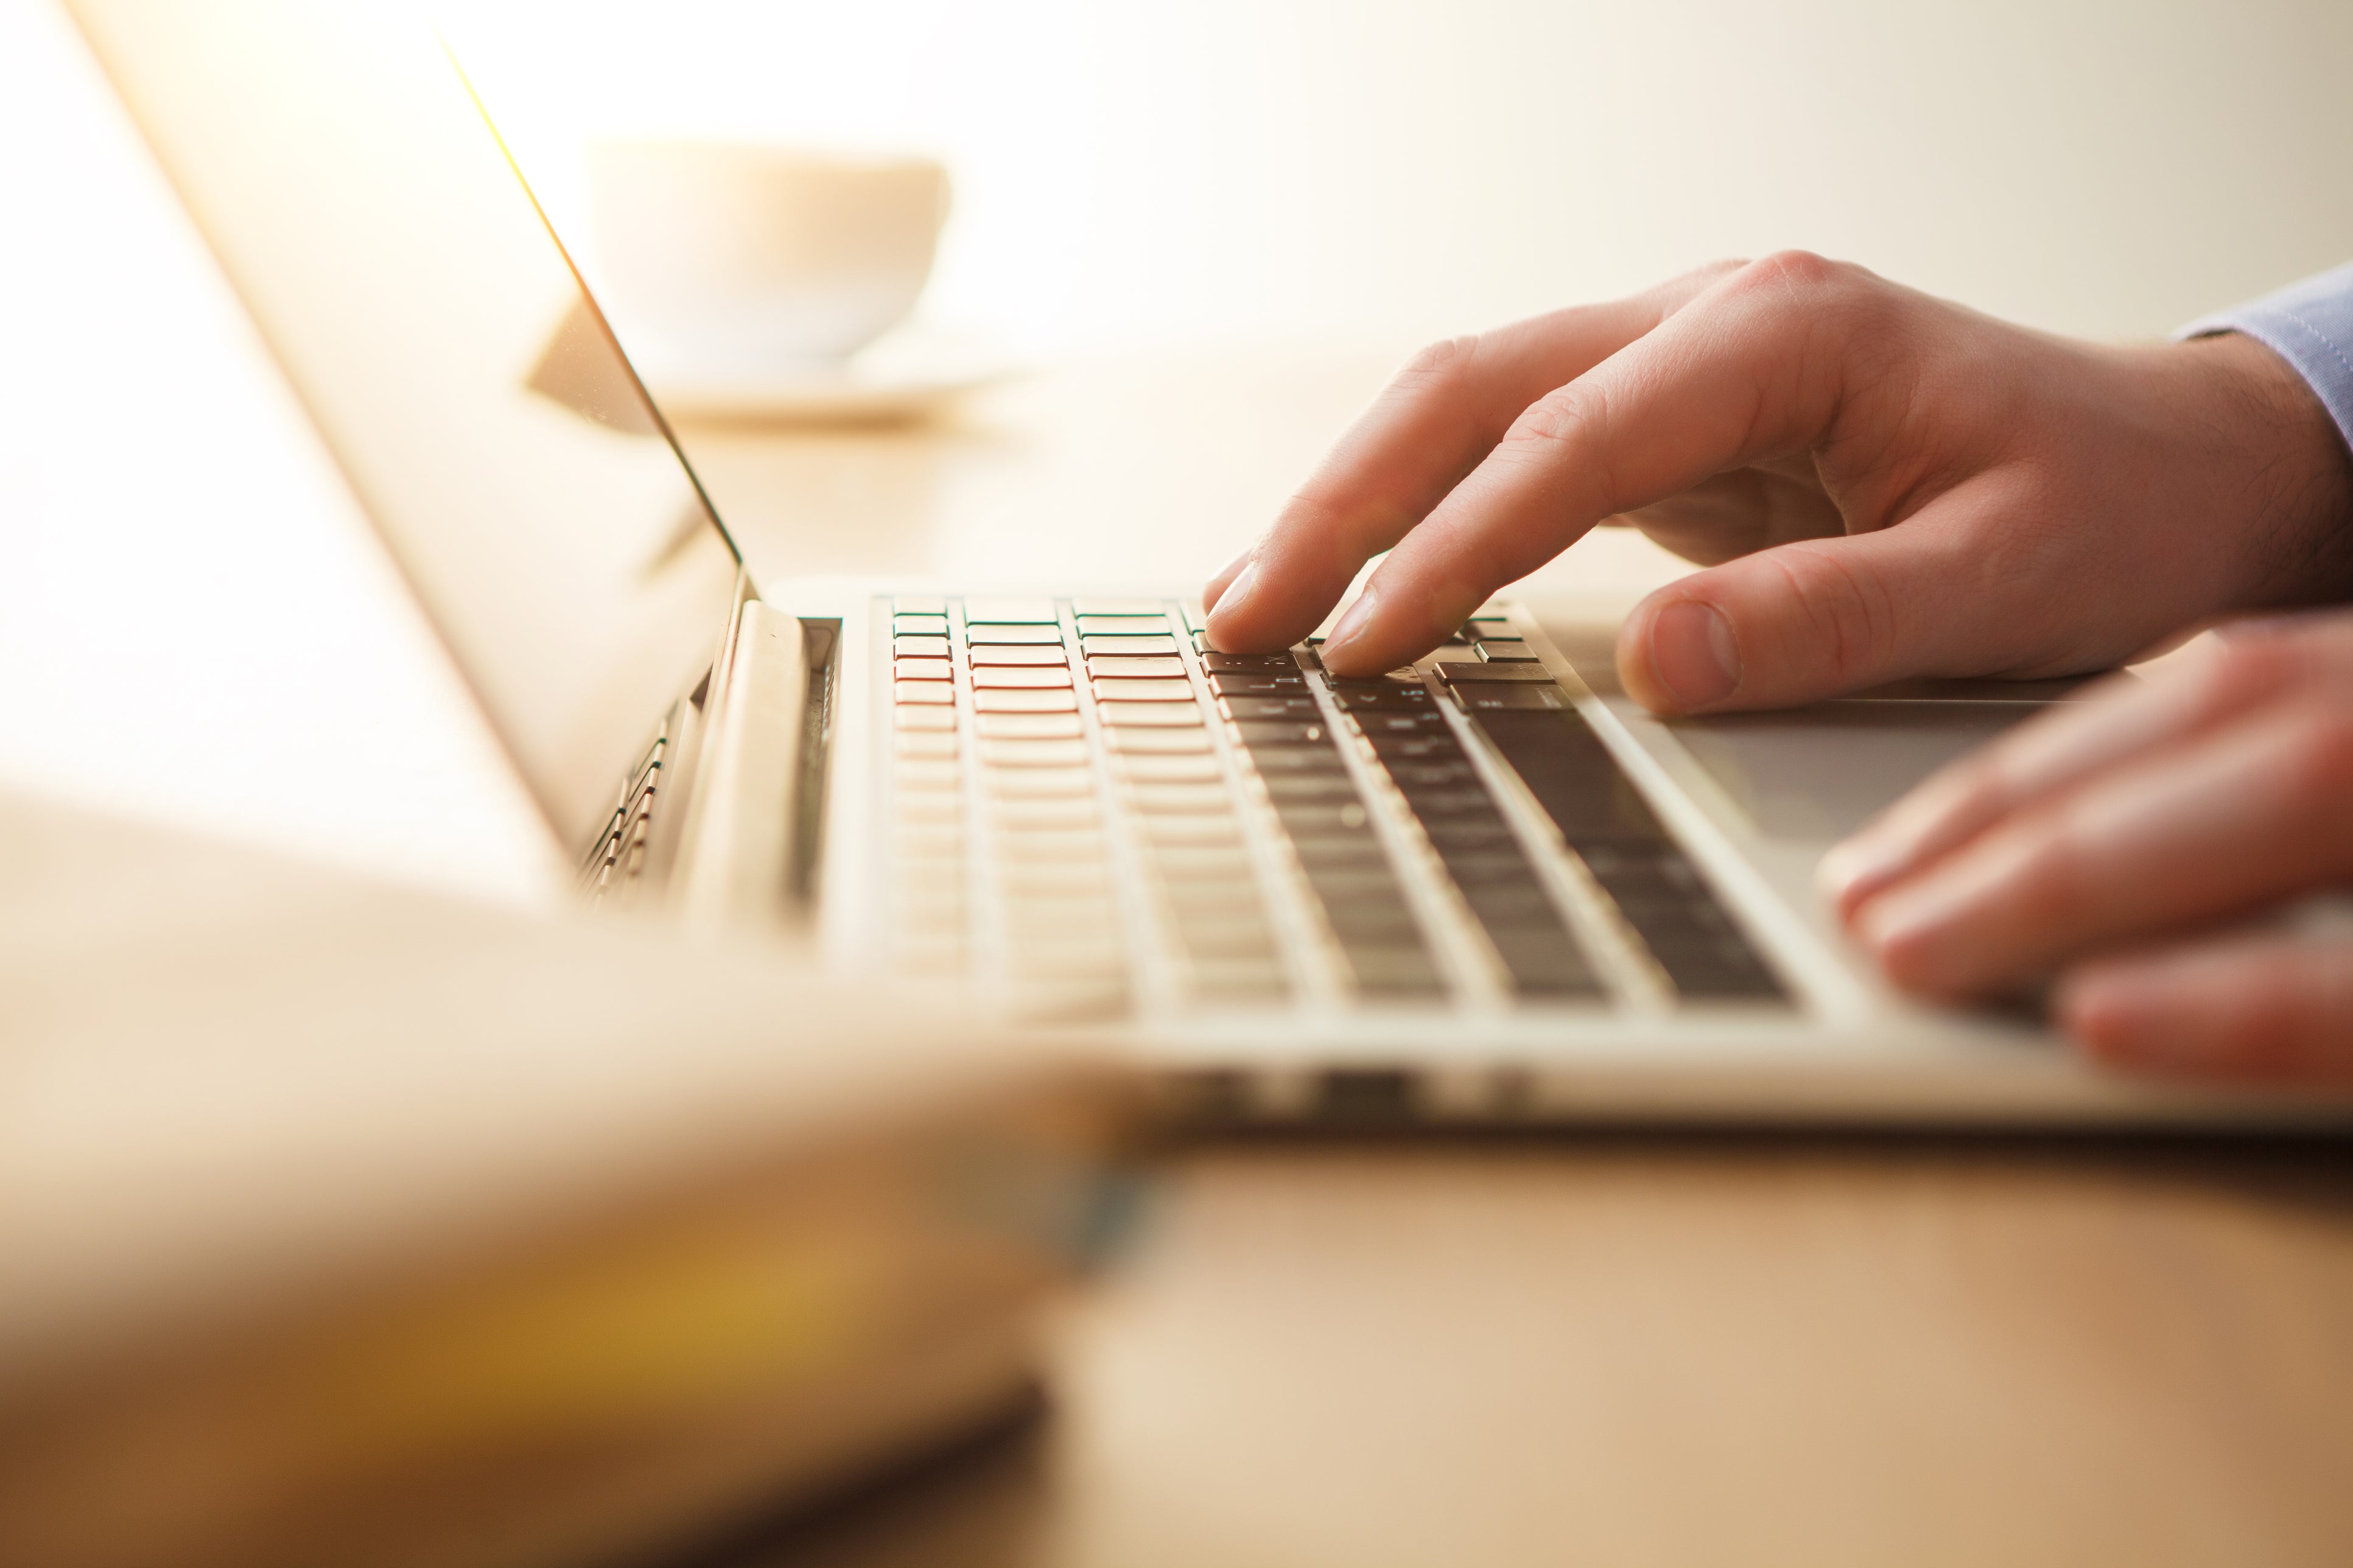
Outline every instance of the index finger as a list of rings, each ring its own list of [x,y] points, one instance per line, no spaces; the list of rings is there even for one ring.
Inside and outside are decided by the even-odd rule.
[[[1885,335],[1868,305],[1898,298],[1861,270],[1797,254],[1767,258],[1725,276],[1653,330],[1525,409],[1482,463],[1401,542],[1321,650],[1335,674],[1369,674],[1414,658],[1454,631],[1495,589],[1529,573],[1608,517],[1662,501],[1724,470],[1809,447],[1831,433],[1861,342]]]
[[[1290,646],[1314,628],[1366,560],[1397,542],[1480,462],[1529,405],[1656,327],[1733,265],[1723,263],[1618,301],[1565,310],[1424,349],[1394,377],[1297,491],[1249,555],[1220,573],[1205,589],[1210,640],[1223,651],[1268,651]]]

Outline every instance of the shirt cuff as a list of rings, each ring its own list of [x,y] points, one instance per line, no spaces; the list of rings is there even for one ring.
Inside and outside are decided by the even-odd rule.
[[[2353,448],[2353,263],[2292,285],[2254,301],[2200,319],[2174,333],[2177,340],[2236,331],[2260,342],[2284,359],[2306,380],[2330,415],[2342,438]]]

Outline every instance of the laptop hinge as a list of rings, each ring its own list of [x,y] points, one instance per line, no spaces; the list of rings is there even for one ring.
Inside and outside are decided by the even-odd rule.
[[[806,787],[802,762],[803,714],[810,692],[808,641],[799,619],[754,600],[743,606],[723,681],[705,714],[704,741],[669,896],[690,924],[702,929],[747,921],[774,922],[783,913],[793,865],[799,793]]]

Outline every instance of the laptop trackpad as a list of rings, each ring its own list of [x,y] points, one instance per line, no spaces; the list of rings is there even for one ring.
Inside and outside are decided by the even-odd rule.
[[[1679,721],[1672,731],[1763,835],[1824,844],[1843,838],[1936,770],[2043,708],[2037,700],[1839,700],[1796,710]]]

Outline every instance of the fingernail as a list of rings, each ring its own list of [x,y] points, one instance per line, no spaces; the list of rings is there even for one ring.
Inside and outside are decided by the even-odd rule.
[[[1254,561],[1242,565],[1241,571],[1227,585],[1208,613],[1213,623],[1227,618],[1240,605],[1246,602],[1255,584],[1258,567]]]
[[[1374,589],[1368,585],[1349,606],[1326,639],[1322,650],[1322,658],[1327,663],[1336,658],[1343,663],[1349,662],[1353,646],[1368,629],[1377,612],[1377,600]]]
[[[1887,975],[1906,990],[1941,995],[1957,994],[1967,989],[1971,977],[1968,955],[1957,950],[1954,931],[1973,900],[1972,889],[1932,875],[1866,901],[1856,913],[1852,928],[1855,938]]]
[[[1669,605],[1654,616],[1650,634],[1650,659],[1653,673],[1679,706],[1688,710],[1706,707],[1732,695],[1740,683],[1742,668],[1738,647],[1728,620],[1712,605],[1694,600],[1685,600]]]
[[[1863,900],[1895,879],[1908,858],[1901,845],[1883,843],[1867,832],[1847,839],[1828,851],[1818,868],[1817,885],[1841,919],[1850,921]]]

